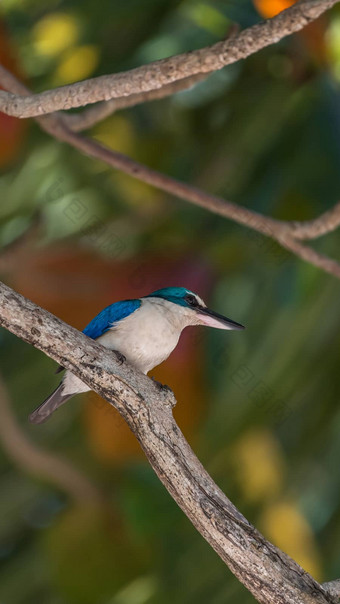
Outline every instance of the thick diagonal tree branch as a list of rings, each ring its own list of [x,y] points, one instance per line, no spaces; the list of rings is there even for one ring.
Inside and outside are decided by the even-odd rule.
[[[297,239],[313,239],[336,229],[340,224],[340,202],[314,220],[301,222],[297,221],[283,221],[264,216],[254,211],[217,197],[151,169],[116,151],[110,149],[97,141],[90,139],[70,130],[62,113],[58,112],[53,114],[34,118],[41,128],[56,138],[69,144],[89,156],[99,159],[107,164],[157,188],[245,226],[275,240],[282,246],[291,251],[297,256],[340,279],[340,264],[333,260],[300,243]],[[27,94],[29,90],[0,64],[0,85],[19,94]]]
[[[329,582],[324,583],[323,586],[326,591],[328,591],[338,602],[340,599],[340,579],[337,579],[337,580]]]
[[[88,105],[96,102],[148,92],[195,75],[211,73],[247,57],[264,48],[303,28],[337,3],[339,0],[300,0],[296,4],[273,18],[246,29],[230,39],[219,42],[211,46],[161,60],[122,73],[102,76],[41,93],[24,97],[0,90],[0,111],[19,118],[33,117],[58,111]]]
[[[173,393],[166,389],[161,389],[154,382],[125,363],[120,365],[114,354],[12,290],[4,284],[0,284],[0,324],[25,341],[33,345],[72,371],[118,410],[139,441],[151,465],[162,482],[196,528],[208,542],[236,576],[261,604],[335,604],[336,599],[320,585],[293,560],[266,540],[241,514],[213,481],[195,456],[173,418],[172,411],[175,401]]]

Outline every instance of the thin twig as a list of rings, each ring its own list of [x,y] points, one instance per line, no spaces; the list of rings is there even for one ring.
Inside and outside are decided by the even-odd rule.
[[[90,128],[99,122],[103,120],[115,112],[119,110],[135,106],[143,103],[161,99],[190,88],[199,82],[204,80],[209,76],[206,74],[200,74],[188,77],[164,86],[162,88],[136,94],[126,97],[122,97],[102,102],[92,107],[92,106],[78,113],[67,113],[63,114],[63,118],[67,126],[73,131],[78,132]]]
[[[103,495],[100,491],[80,470],[76,468],[68,461],[32,443],[17,422],[12,410],[9,396],[4,384],[2,376],[0,376],[0,443],[8,456],[20,469],[52,484],[66,493],[78,503],[90,502],[95,503],[103,503],[104,499]]]
[[[294,238],[301,239],[312,239],[317,238],[334,230],[340,225],[340,201],[338,203],[314,220],[302,222],[290,222],[291,234]]]
[[[296,4],[272,18],[244,30],[237,35],[207,47],[164,59],[122,73],[102,76],[58,88],[22,98],[15,94],[0,90],[0,110],[9,115],[22,118],[32,117],[86,105],[101,101],[144,93],[154,90],[191,76],[211,73],[247,57],[295,32],[300,30],[336,4],[340,0],[300,0]]]
[[[311,264],[340,279],[340,264],[336,261],[316,251],[312,248],[304,245],[290,236],[285,236],[283,237],[278,237],[277,240],[281,245],[303,260]]]
[[[49,132],[58,139],[67,142],[87,155],[101,160],[107,164],[159,189],[243,225],[275,240],[284,247],[293,252],[302,259],[322,269],[326,272],[340,279],[340,265],[337,261],[333,260],[296,240],[291,234],[300,231],[307,238],[307,233],[315,230],[311,220],[304,231],[304,224],[295,222],[292,226],[288,221],[280,221],[260,214],[254,211],[237,205],[181,182],[149,168],[117,152],[112,150],[98,142],[79,135],[70,131],[61,124],[53,125]],[[339,224],[338,212],[334,212],[334,223],[329,222],[329,213],[327,213],[327,229],[323,227],[323,234],[337,228]],[[322,216],[316,219],[318,227],[318,233],[321,234]]]
[[[72,131],[79,132],[91,128],[97,123],[103,120],[117,111],[135,106],[144,103],[165,98],[174,94],[190,89],[196,84],[207,79],[210,74],[198,74],[177,80],[160,88],[123,97],[113,99],[101,102],[82,111],[77,113],[71,113],[63,112],[63,118],[64,122]],[[228,39],[234,38],[239,31],[239,26],[235,23],[230,26],[228,32]]]
[[[89,156],[100,160],[113,167],[174,196],[199,206],[226,218],[234,221],[271,238],[304,260],[320,268],[340,279],[340,264],[333,260],[300,243],[296,238],[311,238],[320,236],[336,229],[340,222],[340,202],[314,220],[304,222],[292,221],[282,221],[267,217],[254,211],[212,195],[192,186],[179,181],[147,167],[116,151],[112,150],[95,140],[88,138],[70,130],[66,124],[62,113],[58,112],[53,114],[35,118],[41,128],[56,138],[69,144]],[[0,66],[0,84],[8,89],[12,90],[19,94],[24,94],[30,92],[27,88],[2,66]]]
[[[114,352],[108,350],[15,292],[0,282],[0,324],[19,337],[39,349],[74,373],[118,410],[139,441],[152,467],[172,496],[196,528],[236,576],[249,590],[261,604],[335,604],[336,600],[291,558],[267,541],[243,516],[214,482],[194,454],[173,418],[172,409],[176,401],[172,392],[158,386],[146,376],[140,373],[127,364],[117,360]]]

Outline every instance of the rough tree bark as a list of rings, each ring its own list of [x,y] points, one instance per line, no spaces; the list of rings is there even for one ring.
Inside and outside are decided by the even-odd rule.
[[[303,28],[337,3],[340,0],[299,0],[296,4],[272,18],[244,30],[237,35],[210,46],[150,63],[126,72],[101,76],[38,94],[23,97],[0,90],[0,111],[19,118],[39,116],[53,112],[82,106],[100,101],[150,92],[192,76],[211,73],[247,57],[260,50]]]

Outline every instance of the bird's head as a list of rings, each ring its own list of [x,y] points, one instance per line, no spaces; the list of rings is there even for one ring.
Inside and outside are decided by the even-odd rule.
[[[150,294],[145,298],[159,299],[167,302],[167,308],[171,309],[173,313],[179,314],[186,318],[186,325],[205,325],[219,329],[232,330],[239,330],[244,329],[244,326],[230,319],[207,308],[206,304],[198,295],[187,289],[182,287],[169,287],[157,290]]]

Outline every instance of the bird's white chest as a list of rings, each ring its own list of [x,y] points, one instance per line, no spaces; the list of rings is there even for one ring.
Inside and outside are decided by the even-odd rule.
[[[129,316],[124,319],[116,326],[98,339],[106,347],[118,350],[125,356],[130,363],[145,373],[149,371],[168,357],[177,344],[181,332],[184,325],[180,317],[176,317],[169,309],[166,304],[156,304],[143,300],[141,307]]]

